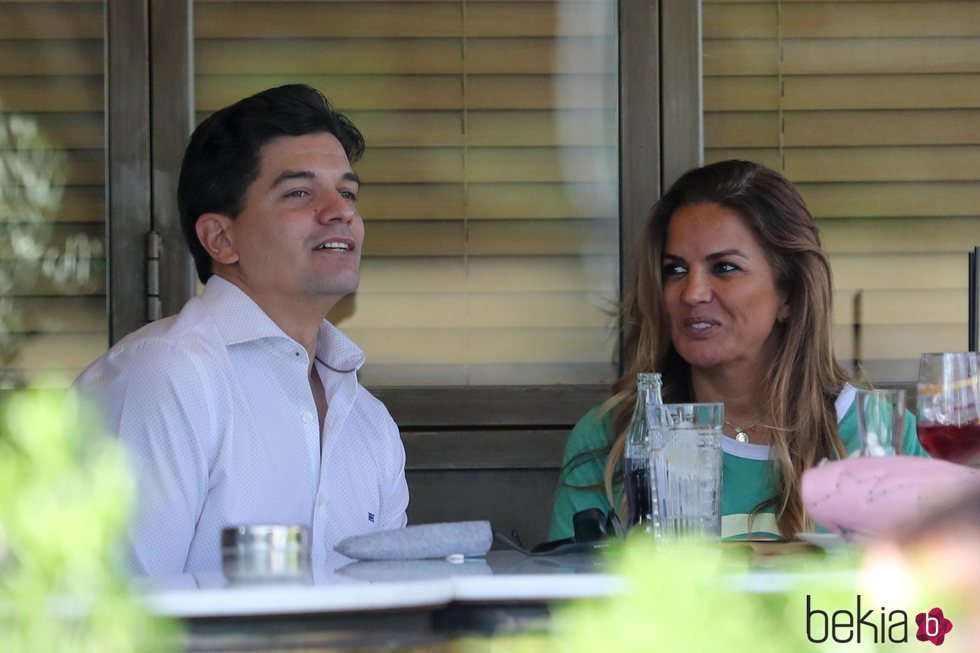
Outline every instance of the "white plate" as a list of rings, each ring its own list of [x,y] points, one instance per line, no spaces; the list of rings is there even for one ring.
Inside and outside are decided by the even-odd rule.
[[[849,543],[837,533],[825,533],[801,532],[796,534],[796,538],[818,547],[829,553],[834,552],[841,552],[847,549]]]

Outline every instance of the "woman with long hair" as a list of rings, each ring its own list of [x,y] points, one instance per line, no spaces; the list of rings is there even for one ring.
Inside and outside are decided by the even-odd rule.
[[[665,402],[724,402],[722,537],[788,537],[813,527],[803,510],[799,490],[801,474],[824,458],[841,458],[860,448],[851,385],[832,352],[832,287],[830,266],[811,215],[797,189],[779,173],[753,162],[730,160],[694,169],[683,175],[655,205],[638,244],[636,272],[624,301],[623,319],[628,357],[626,373],[613,384],[613,397],[581,418],[569,438],[551,524],[552,540],[572,535],[571,515],[588,507],[623,510],[622,461],[626,431],[636,399],[636,375],[641,372],[661,372]],[[915,435],[914,420],[908,415],[904,437],[906,454],[924,455]]]

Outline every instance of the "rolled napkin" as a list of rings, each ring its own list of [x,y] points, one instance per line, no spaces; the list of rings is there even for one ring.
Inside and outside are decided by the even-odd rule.
[[[416,525],[398,529],[381,531],[348,537],[335,545],[335,551],[345,556],[360,560],[414,560],[444,558],[451,555],[484,556],[492,546],[493,536],[489,521],[467,521]]]
[[[980,490],[980,470],[940,460],[907,456],[888,456],[884,457],[860,457],[826,463],[806,471],[802,476],[801,492],[805,509],[819,525],[851,539],[869,539],[904,528],[972,491]]]

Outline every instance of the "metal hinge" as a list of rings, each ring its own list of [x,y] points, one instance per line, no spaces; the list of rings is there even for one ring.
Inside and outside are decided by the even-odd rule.
[[[162,237],[158,233],[151,230],[146,235],[146,321],[150,322],[160,319],[162,315],[162,306],[160,298],[160,261],[162,249]]]

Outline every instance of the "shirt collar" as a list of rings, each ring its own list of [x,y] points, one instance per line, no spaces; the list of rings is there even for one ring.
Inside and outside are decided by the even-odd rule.
[[[340,372],[349,372],[359,370],[365,362],[365,357],[362,349],[338,329],[327,321],[323,320],[318,331],[316,357],[330,369]]]
[[[200,297],[218,331],[228,346],[266,338],[291,338],[238,286],[216,275],[212,275],[208,280]],[[316,357],[330,369],[342,372],[358,371],[365,361],[364,352],[349,338],[327,321],[323,320],[318,331],[316,351]]]
[[[837,419],[838,423],[842,422],[853,402],[856,395],[856,388],[848,383],[845,383],[835,402],[835,407],[837,415]]]

